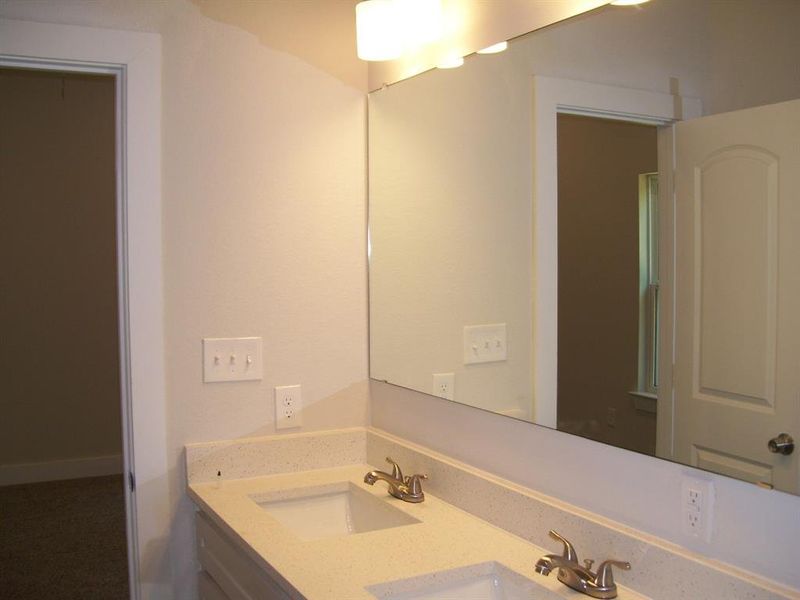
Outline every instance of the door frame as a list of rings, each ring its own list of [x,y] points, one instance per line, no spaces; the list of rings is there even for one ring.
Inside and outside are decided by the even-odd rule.
[[[129,581],[131,598],[150,597],[165,583],[157,583],[159,557],[153,555],[153,548],[167,546],[158,540],[167,535],[169,522],[168,501],[165,397],[161,203],[161,40],[158,34],[121,31],[0,19],[0,66],[111,75],[115,78],[117,275],[122,427]]]
[[[535,423],[557,429],[557,392],[558,228],[557,116],[561,113],[650,124],[660,127],[658,143],[659,171],[671,174],[673,170],[672,124],[681,120],[702,116],[701,100],[672,93],[666,93],[551,77],[533,76],[532,145],[533,149],[532,254],[532,336],[533,362],[531,386],[533,398],[532,416]],[[657,455],[663,437],[671,439],[672,388],[671,383],[673,340],[672,262],[660,272],[664,297],[672,300],[664,303],[660,320],[664,331],[670,332],[659,365],[661,380],[665,383],[659,391],[659,428],[657,436]],[[659,252],[661,257],[672,257],[674,252],[672,219],[674,203],[671,178],[667,185],[660,185],[659,197],[662,203]]]

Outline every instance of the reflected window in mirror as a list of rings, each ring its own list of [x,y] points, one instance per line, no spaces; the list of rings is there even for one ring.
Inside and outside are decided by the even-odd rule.
[[[647,400],[656,400],[658,391],[659,329],[660,294],[658,278],[659,266],[659,253],[658,172],[644,173],[639,176],[639,334],[638,386],[635,392]]]

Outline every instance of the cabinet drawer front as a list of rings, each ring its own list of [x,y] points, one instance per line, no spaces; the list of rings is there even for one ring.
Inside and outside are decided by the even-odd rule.
[[[199,561],[203,568],[230,600],[290,600],[294,597],[289,595],[258,565],[238,547],[214,524],[201,511],[196,516],[196,526]],[[303,598],[298,594],[294,598]]]
[[[200,600],[231,600],[216,583],[208,573],[202,570],[198,575],[198,587]]]

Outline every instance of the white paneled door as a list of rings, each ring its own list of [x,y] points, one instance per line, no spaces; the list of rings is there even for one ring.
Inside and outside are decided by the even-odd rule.
[[[674,377],[674,459],[705,469],[797,493],[800,449],[789,455],[770,452],[767,442],[784,432],[800,442],[800,100],[679,122],[675,127],[676,161],[675,184],[675,215],[676,355]]]

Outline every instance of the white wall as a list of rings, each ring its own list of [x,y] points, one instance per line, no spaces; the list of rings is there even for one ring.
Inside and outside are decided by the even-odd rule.
[[[365,104],[363,92],[289,54],[271,49],[254,34],[209,20],[187,5],[174,14],[162,29],[164,48],[165,287],[166,291],[169,438],[174,498],[181,503],[171,537],[177,597],[189,597],[195,573],[186,548],[191,542],[192,505],[182,493],[181,449],[185,443],[274,433],[273,386],[302,383],[305,431],[363,424],[367,419],[366,370],[365,190],[364,180]],[[258,335],[264,338],[264,381],[251,383],[202,384],[200,353],[201,337]],[[342,31],[340,44],[350,40],[348,31]]]
[[[299,383],[303,385],[305,431],[367,423],[365,204],[365,66],[355,58],[352,2],[257,3],[209,2],[202,9],[184,0],[153,2],[45,0],[36,3],[7,1],[0,5],[0,17],[159,32],[162,38],[163,92],[163,181],[165,276],[168,470],[160,473],[159,482],[169,484],[171,529],[146,549],[147,572],[155,573],[164,597],[193,598],[197,581],[193,561],[192,506],[184,495],[181,456],[184,443],[273,433],[272,386]],[[259,382],[211,384],[201,383],[201,337],[258,335],[264,338],[265,379]],[[326,31],[321,38],[307,38],[299,24],[310,22],[309,31]],[[276,32],[275,22],[295,23],[288,36],[285,27]],[[341,57],[330,67],[329,54]]]

